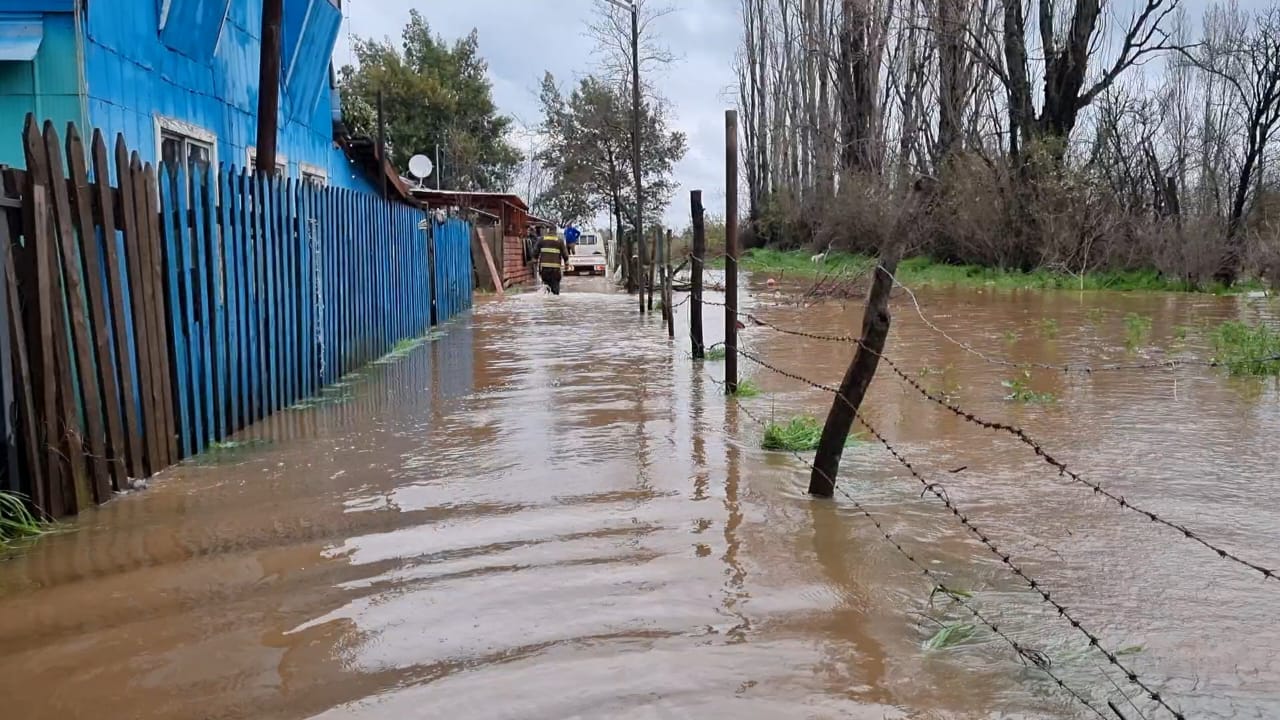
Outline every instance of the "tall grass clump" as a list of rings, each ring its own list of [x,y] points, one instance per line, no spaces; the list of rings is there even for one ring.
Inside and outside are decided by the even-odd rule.
[[[28,508],[23,497],[14,493],[0,491],[0,551],[6,548],[14,541],[41,535],[46,532],[46,526],[37,519]]]
[[[796,452],[803,452],[816,450],[820,442],[823,426],[817,419],[811,416],[796,416],[784,423],[770,422],[765,429],[762,447],[767,450],[778,450]]]
[[[1145,316],[1134,313],[1128,313],[1124,319],[1126,330],[1126,345],[1128,349],[1133,350],[1142,345],[1150,334],[1152,326],[1152,320],[1149,316]]]
[[[736,389],[733,395],[739,398],[747,398],[756,397],[761,394],[760,388],[752,381],[748,379],[738,381]]]
[[[1231,321],[1218,326],[1211,335],[1215,355],[1213,359],[1227,369],[1230,374],[1244,376],[1280,376],[1280,343],[1280,332],[1266,325],[1252,325],[1241,322]]]
[[[806,452],[816,450],[820,443],[824,425],[820,420],[811,416],[796,416],[783,423],[771,422],[766,426],[762,445],[763,449],[773,451]],[[846,442],[858,439],[857,433],[850,435]]]

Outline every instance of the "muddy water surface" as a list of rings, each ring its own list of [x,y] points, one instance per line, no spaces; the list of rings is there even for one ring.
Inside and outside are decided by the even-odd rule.
[[[813,502],[802,493],[808,469],[789,455],[761,452],[759,427],[720,393],[721,363],[693,364],[682,340],[673,348],[655,320],[637,319],[632,299],[604,293],[598,281],[578,280],[559,298],[530,294],[488,300],[407,359],[370,368],[319,405],[286,414],[246,433],[242,442],[171,471],[144,493],[121,499],[0,566],[0,696],[7,718],[80,718],[1073,718],[1088,713],[980,628],[960,646],[928,651],[921,644],[967,615],[930,594],[931,585],[847,501]],[[1279,587],[1058,477],[1024,446],[955,418],[883,372],[868,395],[868,417],[928,479],[943,481],[949,496],[1143,678],[1193,718],[1280,718]],[[888,353],[929,387],[984,415],[1021,424],[1084,475],[1271,568],[1280,565],[1279,395],[1273,382],[1233,380],[1207,369],[1086,374],[1016,371],[986,363],[925,327],[907,300],[899,298]],[[1196,324],[1219,319],[1273,317],[1270,301],[1171,295],[997,293],[966,290],[922,293],[922,309],[952,336],[999,357],[1049,363],[1127,361],[1206,353]],[[855,441],[847,450],[842,483],[913,553],[1021,643],[1049,654],[1056,674],[1100,706],[1112,700],[1131,717],[1163,717],[1070,626],[1051,614],[875,444]],[[852,350],[751,327],[743,344],[769,362],[823,383],[837,383]],[[826,413],[829,396],[743,361],[762,395],[742,401],[747,412],[764,418]],[[859,303],[798,309],[755,296],[757,312],[780,324],[836,335],[857,330]],[[1004,380],[1056,399],[1033,405],[1006,401]],[[1152,319],[1150,331],[1131,338],[1129,313]],[[723,324],[709,307],[708,328]]]

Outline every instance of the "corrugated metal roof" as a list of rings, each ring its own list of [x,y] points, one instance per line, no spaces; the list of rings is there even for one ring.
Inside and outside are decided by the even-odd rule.
[[[0,61],[30,61],[34,59],[43,40],[43,20],[38,16],[24,16],[19,17],[7,16],[0,16]]]

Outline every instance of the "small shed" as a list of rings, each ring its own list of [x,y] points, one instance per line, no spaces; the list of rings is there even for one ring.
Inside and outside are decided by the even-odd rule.
[[[528,205],[520,196],[510,193],[447,190],[423,188],[409,188],[412,196],[432,209],[440,209],[460,213],[472,213],[489,216],[495,229],[489,239],[491,252],[505,287],[527,283],[533,281],[532,263],[525,263],[524,240],[530,226],[538,228],[547,221],[530,216]],[[484,262],[483,258],[477,258],[477,266]]]

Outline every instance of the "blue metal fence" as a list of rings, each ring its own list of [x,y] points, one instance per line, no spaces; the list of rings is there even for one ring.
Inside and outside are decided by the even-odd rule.
[[[234,169],[195,171],[189,178],[185,168],[166,166],[160,181],[160,205],[175,388],[176,426],[183,456],[197,453],[255,421],[296,404],[360,366],[391,351],[398,341],[423,335],[431,327],[431,288],[436,287],[436,321],[443,323],[471,306],[470,224],[456,218],[433,225],[434,268],[424,211],[364,193],[268,177]]]
[[[433,223],[433,234],[435,246],[434,269],[433,279],[438,320],[442,322],[471,307],[473,274],[470,240],[473,226],[463,220],[452,218],[442,223]]]

